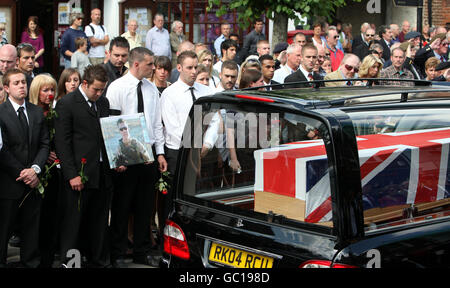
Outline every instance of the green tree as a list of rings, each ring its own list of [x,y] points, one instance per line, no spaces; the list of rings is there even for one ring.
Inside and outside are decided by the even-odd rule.
[[[238,21],[246,29],[256,19],[264,15],[268,18],[273,20],[273,28],[272,43],[275,44],[287,40],[288,19],[294,19],[296,26],[300,20],[295,12],[298,12],[309,20],[315,17],[323,17],[328,20],[331,21],[334,14],[337,8],[342,7],[346,5],[347,0],[267,0],[263,1],[259,0],[208,0],[209,8],[218,7],[216,14],[219,17],[235,9],[238,13]],[[350,0],[349,1],[359,2],[362,0]]]

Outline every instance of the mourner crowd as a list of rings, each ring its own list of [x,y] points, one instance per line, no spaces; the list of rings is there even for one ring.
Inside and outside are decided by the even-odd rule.
[[[128,19],[128,32],[110,40],[105,27],[100,24],[101,10],[91,10],[91,23],[82,29],[83,13],[73,13],[70,17],[71,27],[63,34],[61,47],[65,68],[59,77],[43,72],[45,48],[36,17],[30,17],[19,45],[13,46],[3,37],[0,53],[0,68],[2,84],[0,95],[0,184],[0,267],[10,267],[7,258],[9,245],[20,246],[20,267],[63,267],[71,258],[69,251],[74,248],[82,253],[84,267],[126,267],[125,258],[132,257],[134,263],[157,266],[163,249],[162,236],[164,221],[171,206],[169,193],[163,193],[154,186],[166,171],[174,174],[184,126],[193,102],[198,98],[226,90],[249,88],[267,90],[309,86],[312,80],[338,80],[315,83],[327,86],[350,85],[414,85],[413,81],[381,80],[385,78],[450,81],[448,54],[450,34],[445,27],[424,27],[423,32],[412,31],[408,20],[400,26],[394,24],[377,27],[368,23],[362,24],[356,37],[352,37],[352,25],[343,23],[317,23],[312,26],[314,35],[295,34],[292,44],[279,43],[272,48],[263,32],[263,21],[256,21],[252,31],[244,37],[241,48],[239,38],[227,23],[221,24],[221,35],[210,45],[189,42],[184,38],[182,21],[173,21],[170,34],[164,27],[164,15],[154,15],[154,26],[143,40],[137,32],[138,21]],[[114,169],[110,169],[99,119],[104,117],[144,113],[152,148],[154,162],[147,157],[143,164],[128,166],[124,162]],[[129,136],[126,122],[118,120],[117,125],[121,135],[123,149],[138,149]]]

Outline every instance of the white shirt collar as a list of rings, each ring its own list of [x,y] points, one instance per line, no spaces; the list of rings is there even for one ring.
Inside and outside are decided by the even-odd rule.
[[[313,74],[312,70],[311,72],[306,71],[303,67],[304,66],[300,65],[299,68],[301,72],[302,72],[306,79],[306,80],[310,81],[310,79],[308,77],[309,73]]]
[[[12,105],[14,109],[15,112],[18,113],[18,109],[21,107],[24,107],[25,112],[26,110],[26,101],[23,101],[25,102],[21,105],[18,104],[12,100],[11,99],[9,96],[8,99]]]

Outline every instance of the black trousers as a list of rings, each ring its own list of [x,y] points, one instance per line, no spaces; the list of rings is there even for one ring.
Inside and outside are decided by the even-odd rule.
[[[112,192],[112,188],[107,178],[108,169],[99,166],[100,172],[100,187],[97,189],[91,189],[85,188],[80,192],[72,190],[68,180],[64,186],[64,190],[61,197],[63,206],[60,233],[60,245],[61,261],[66,262],[67,252],[72,249],[78,249],[82,254],[87,256],[89,263],[96,265],[102,265],[106,264],[102,256],[107,230],[108,218]]]
[[[163,223],[164,223],[172,209],[173,199],[173,180],[176,172],[176,168],[179,151],[180,150],[177,150],[171,149],[166,146],[165,147],[165,156],[168,167],[168,171],[170,174],[172,178],[172,183],[169,183],[171,187],[168,191],[168,194],[163,196],[162,205],[162,210]],[[163,231],[164,227],[159,227],[160,229],[160,235],[163,235]],[[163,248],[162,244],[161,246],[161,250]]]
[[[20,261],[23,266],[33,268],[37,267],[40,263],[39,247],[38,247],[40,214],[42,197],[38,192],[32,191],[28,195],[25,200],[22,198],[16,200],[6,199],[0,199],[0,266],[6,265],[7,252],[8,246],[8,241],[10,237],[16,221],[17,219],[21,233]],[[23,200],[22,206],[18,208],[22,201]]]
[[[127,170],[121,173],[116,173],[114,179],[114,190],[111,211],[111,260],[113,261],[119,258],[125,258],[128,245],[128,221],[130,213],[134,215],[133,239],[134,244],[133,249],[133,256],[135,260],[146,256],[151,250],[150,230],[152,210],[154,209],[155,195],[155,185],[156,181],[159,177],[158,164],[155,157],[155,162],[148,165],[140,164],[127,167]]]

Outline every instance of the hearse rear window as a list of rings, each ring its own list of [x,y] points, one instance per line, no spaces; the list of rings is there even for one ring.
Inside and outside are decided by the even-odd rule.
[[[385,227],[440,217],[450,215],[450,167],[449,154],[450,132],[450,109],[415,109],[407,110],[370,111],[348,113],[353,121],[359,152],[363,196],[364,220],[367,230],[373,230]]]
[[[329,139],[328,131],[320,121],[300,115],[268,110],[263,106],[239,106],[220,104],[206,104],[195,108],[193,127],[186,126],[183,146],[190,145],[184,172],[183,199],[226,211],[269,220],[270,216],[296,221],[314,223],[328,227],[332,227],[332,218],[330,180],[330,173],[324,139]],[[187,139],[191,139],[191,143],[185,143]]]

